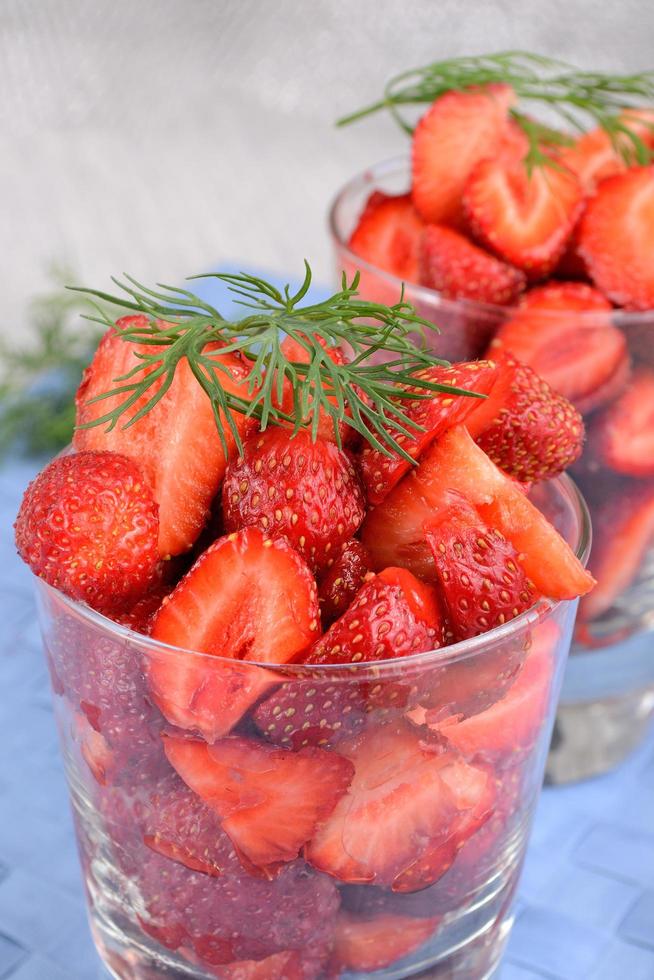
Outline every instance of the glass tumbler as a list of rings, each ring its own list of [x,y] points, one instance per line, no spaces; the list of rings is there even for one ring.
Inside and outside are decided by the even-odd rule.
[[[295,980],[363,976],[397,978],[418,975],[480,980],[494,973],[511,927],[511,908],[539,791],[577,603],[542,600],[520,617],[472,640],[407,658],[342,666],[260,665],[174,648],[128,630],[35,579],[39,612],[85,880],[91,927],[100,954],[111,973],[122,980],[160,977]],[[539,502],[583,561],[589,549],[589,516],[574,483],[564,477],[539,488]],[[233,804],[219,813],[202,790],[205,778],[229,785]],[[261,833],[280,859],[266,864],[260,858]]]
[[[598,588],[580,603],[579,617],[564,682],[548,770],[548,781],[565,782],[598,774],[615,766],[642,741],[654,714],[654,477],[637,478],[619,474],[599,460],[591,437],[573,473],[587,500],[595,533],[595,546],[588,565],[598,580]],[[328,217],[337,277],[359,271],[362,297],[390,303],[398,300],[402,284],[398,278],[354,255],[347,243],[367,200],[373,191],[399,195],[410,189],[410,163],[400,157],[374,166],[347,182],[333,201]],[[453,362],[484,357],[497,330],[517,313],[515,309],[464,300],[448,300],[433,289],[409,283],[404,286],[406,298],[415,305],[421,315],[440,329],[427,337],[428,344],[437,354]],[[545,324],[578,325],[587,329],[588,344],[599,343],[608,322],[622,334],[627,354],[620,375],[606,384],[621,386],[621,398],[634,393],[642,373],[654,370],[654,311],[628,312],[617,310],[584,312],[538,311],[538,319]],[[590,434],[605,408],[579,404]]]

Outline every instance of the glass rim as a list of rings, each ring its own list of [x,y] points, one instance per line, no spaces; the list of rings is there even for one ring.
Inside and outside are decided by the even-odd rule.
[[[134,631],[118,623],[87,605],[69,597],[37,576],[33,576],[38,588],[53,596],[79,618],[119,640],[127,641],[162,655],[184,654],[210,662],[258,668],[284,676],[287,680],[293,677],[313,679],[370,674],[381,680],[385,675],[395,676],[406,668],[419,667],[427,662],[448,663],[467,659],[483,649],[537,624],[562,603],[575,600],[555,600],[543,597],[530,608],[515,618],[480,635],[442,647],[403,657],[343,664],[318,664],[268,663],[230,658],[172,645]],[[590,550],[592,535],[590,515],[584,498],[574,481],[564,473],[547,482],[575,513],[577,528],[577,541],[570,547],[585,567]]]
[[[520,305],[507,306],[466,299],[449,299],[433,288],[416,283],[407,282],[362,258],[351,250],[339,227],[338,212],[344,200],[350,195],[365,188],[373,192],[377,181],[385,177],[410,174],[410,158],[407,154],[386,159],[368,167],[351,178],[337,191],[330,204],[327,215],[328,228],[333,242],[351,263],[367,273],[373,274],[398,291],[404,286],[410,291],[410,302],[415,298],[445,311],[467,311],[471,314],[482,313],[493,317],[512,315],[521,311]],[[553,318],[569,317],[572,313],[577,321],[592,323],[608,315],[616,326],[635,326],[643,322],[652,327],[654,310],[630,311],[617,307],[608,310],[567,311],[557,310],[537,310],[538,317]]]

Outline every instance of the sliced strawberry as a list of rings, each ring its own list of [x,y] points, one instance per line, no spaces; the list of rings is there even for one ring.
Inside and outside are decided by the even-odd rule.
[[[589,565],[597,581],[596,588],[580,603],[579,618],[584,622],[595,619],[610,609],[619,596],[631,585],[638,574],[646,554],[654,541],[654,481],[626,482],[616,489],[605,500],[590,504],[594,535],[594,541]]]
[[[369,723],[375,705],[366,699],[366,689],[361,683],[335,679],[331,682],[318,677],[310,680],[295,679],[285,684],[258,705],[252,715],[255,725],[270,742],[295,749],[313,746],[324,748],[332,747]],[[384,706],[379,706],[376,717],[382,717],[388,711]]]
[[[323,627],[328,626],[345,612],[364,582],[371,569],[370,556],[364,545],[356,539],[352,539],[343,545],[342,549],[320,580],[318,590]]]
[[[448,299],[463,299],[505,306],[515,305],[526,284],[526,278],[523,272],[501,261],[472,243],[462,234],[445,226],[432,224],[427,226],[421,239],[420,256],[420,281],[423,285],[436,290]]]
[[[232,736],[210,746],[184,738],[169,736],[165,740],[165,751],[170,762],[189,787],[220,817],[223,828],[237,849],[247,860],[260,867],[291,861],[315,832],[318,825],[330,815],[347,789],[354,771],[352,763],[339,755],[312,747],[293,752],[245,738]]]
[[[409,194],[393,196],[375,190],[369,198],[348,243],[350,250],[373,266],[390,273],[407,282],[417,283],[418,279],[418,254],[420,237],[423,229],[423,223],[416,211]]]
[[[326,946],[324,951],[312,945],[304,950],[290,950],[277,953],[260,960],[240,961],[215,968],[212,972],[221,980],[315,980],[322,975],[322,969],[330,954]]]
[[[273,538],[285,538],[301,553],[313,569],[325,568],[333,555],[358,530],[364,515],[364,497],[360,482],[350,457],[333,443],[320,439],[314,443],[309,432],[300,431],[293,437],[287,429],[274,427],[248,440],[244,447],[244,454],[228,466],[222,492],[224,519],[228,532],[255,525]]]
[[[159,548],[162,558],[189,550],[208,517],[210,507],[224,474],[227,460],[217,431],[211,403],[193,375],[185,359],[177,368],[173,382],[167,392],[150,411],[131,427],[125,429],[123,419],[110,431],[101,425],[89,429],[77,428],[73,441],[76,449],[112,450],[126,455],[140,464],[152,485],[159,508]],[[125,394],[90,404],[91,400],[117,387],[116,379],[138,368],[141,363],[138,355],[152,354],[164,348],[127,343],[112,328],[103,338],[90,365],[86,371],[76,397],[78,428],[117,408]],[[216,350],[210,356],[224,369],[217,373],[224,388],[246,399],[250,396],[243,381],[248,371],[234,353],[221,354]],[[147,325],[145,316],[123,317],[116,325],[119,330]],[[234,415],[235,420],[241,433],[249,432],[256,422]],[[152,388],[133,407],[134,416],[153,395]],[[147,368],[130,377],[130,383],[136,383],[147,375]],[[226,439],[231,452],[235,443],[229,431]]]
[[[433,934],[440,920],[436,918],[420,919],[391,914],[382,914],[372,919],[341,911],[336,922],[333,953],[330,962],[332,969],[368,973],[388,966],[417,949]]]
[[[479,161],[499,151],[508,134],[508,110],[515,100],[515,93],[508,85],[494,84],[483,87],[461,91],[450,91],[439,97],[421,119],[414,132],[412,150],[412,197],[417,210],[426,222],[458,226],[462,224],[462,211],[461,200],[465,183],[470,172]]]
[[[465,756],[472,759],[481,758],[497,764],[511,765],[516,756],[532,748],[546,721],[550,687],[552,681],[554,665],[551,653],[546,649],[537,649],[527,657],[517,678],[505,696],[485,711],[463,719],[454,716],[448,719],[440,720],[427,712],[425,723],[447,739],[450,744]]]
[[[160,608],[152,628],[153,638],[183,650],[148,650],[146,672],[152,697],[171,724],[200,732],[209,742],[227,733],[254,702],[278,680],[275,675],[262,668],[238,662],[287,663],[312,642],[318,633],[319,615],[315,583],[303,560],[285,541],[268,539],[258,528],[250,528],[217,540],[199,559]],[[187,651],[199,651],[204,657]]]
[[[506,352],[533,368],[553,389],[575,404],[582,411],[590,411],[605,403],[628,377],[629,359],[624,333],[609,322],[610,305],[601,293],[585,283],[561,282],[535,288],[526,293],[518,310],[501,326],[489,348],[489,356],[493,357]]]
[[[553,477],[562,472],[581,455],[584,437],[584,423],[578,411],[561,395],[556,392],[530,367],[506,355],[500,361],[498,374],[488,399],[478,404],[466,420],[467,429],[491,459],[506,472],[522,482],[531,482]]]
[[[464,426],[456,426],[446,432],[430,449],[421,462],[391,493],[383,503],[370,512],[362,528],[362,539],[368,548],[377,569],[392,564],[406,567],[425,580],[433,580],[435,575],[433,557],[425,538],[424,524],[435,519],[450,490],[458,492],[476,507],[485,523],[501,531],[523,557],[523,568],[539,593],[554,598],[573,598],[590,590],[594,581],[555,529],[525,495],[518,483],[503,473],[473,441]]]
[[[620,153],[614,146],[610,137],[605,129],[598,127],[577,138],[572,146],[562,148],[556,158],[578,177],[586,194],[592,194],[599,183],[605,178],[626,170],[626,164]]]
[[[404,569],[388,568],[365,583],[344,615],[298,659],[307,664],[342,664],[391,659],[433,649],[440,645],[442,622],[434,590]]]
[[[83,757],[97,783],[101,786],[105,786],[114,773],[116,761],[115,757],[104,736],[92,727],[85,713],[73,713],[72,736],[78,743]]]
[[[139,823],[142,829],[144,843],[153,850],[194,870],[215,876],[240,874],[242,867],[230,839],[222,829],[219,818],[213,810],[209,807],[171,771],[154,786],[145,803],[139,804]]]
[[[172,949],[191,950],[207,970],[244,960],[258,960],[288,950],[322,949],[331,936],[339,903],[338,893],[332,882],[311,872],[303,861],[296,861],[282,867],[273,880],[253,876],[243,870],[240,874],[215,877],[193,871],[141,846],[134,875],[145,913],[140,920],[144,930]]]
[[[634,373],[626,390],[599,414],[595,416],[590,427],[587,453],[594,461],[595,466],[608,466],[617,473],[637,477],[654,477],[654,369],[640,366]]]
[[[286,359],[294,365],[304,365],[310,362],[310,350],[299,340],[289,336],[282,342],[282,351]],[[287,375],[284,380],[283,392],[280,404],[280,409],[291,417],[296,418],[296,409],[293,383]],[[335,442],[336,438],[333,421],[325,410],[321,408],[318,429],[318,436],[322,439]],[[332,361],[336,366],[342,366],[345,362],[345,357],[341,348],[334,346],[328,347],[324,339],[316,334],[316,339],[324,349],[326,358]],[[338,423],[338,428],[342,445],[350,444],[356,435],[355,431],[343,421]],[[327,393],[328,400],[333,404],[337,404],[337,400],[334,395]],[[308,416],[306,425],[310,428],[312,424],[312,417]],[[328,390],[330,385],[323,385]]]
[[[458,846],[489,816],[492,805],[491,778],[485,771],[468,765],[436,743],[422,741],[407,725],[389,725],[369,730],[339,743],[339,754],[350,760],[356,769],[350,789],[319,828],[305,849],[307,861],[344,882],[390,885],[394,890],[416,890],[432,883],[445,872],[454,859]],[[474,822],[467,819],[474,813]]]
[[[163,581],[154,586],[149,592],[128,609],[113,617],[119,624],[127,627],[135,632],[148,636],[151,630],[154,618],[166,596],[173,590],[169,582]]]
[[[25,492],[15,525],[16,546],[19,554],[37,576],[69,596],[107,614],[124,610],[144,595],[155,581],[158,568],[157,538],[159,530],[158,508],[140,467],[130,459],[116,453],[90,451],[56,457],[30,484]]]
[[[530,608],[538,598],[534,588],[522,569],[520,556],[511,543],[500,532],[484,523],[475,509],[462,498],[452,495],[451,502],[427,528],[426,537],[432,551],[436,573],[448,623],[456,640],[462,640],[478,635],[504,623]]]
[[[535,166],[529,175],[524,161],[507,161],[500,158],[490,158],[481,161],[474,169],[465,185],[464,208],[469,225],[478,241],[505,261],[525,272],[530,279],[542,278],[552,270],[562,254],[582,208],[582,189],[577,177],[561,166]]]
[[[450,427],[468,417],[480,405],[480,400],[469,396],[441,392],[414,399],[398,398],[401,408],[415,426],[420,426],[423,431],[407,426],[409,436],[394,428],[388,429],[394,438],[413,459],[418,459],[431,443]],[[369,502],[373,504],[380,503],[406,472],[412,468],[412,464],[397,453],[388,455],[375,448],[370,444],[366,444],[361,453],[361,473]],[[423,372],[424,379],[434,383],[445,384],[482,394],[489,394],[497,376],[497,368],[492,362],[478,361],[447,367],[435,366]],[[428,394],[425,389],[409,388],[422,396]]]
[[[589,200],[579,228],[579,250],[596,285],[616,304],[632,310],[648,310],[654,307],[654,164],[648,166],[636,167],[603,181],[594,197]]]

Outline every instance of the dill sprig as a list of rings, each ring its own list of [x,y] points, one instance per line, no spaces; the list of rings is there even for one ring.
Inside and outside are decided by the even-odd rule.
[[[654,102],[654,71],[617,75],[580,69],[559,60],[519,50],[471,57],[467,56],[436,62],[400,73],[387,82],[381,99],[338,120],[337,125],[344,126],[386,108],[402,129],[410,135],[414,127],[401,110],[402,106],[429,104],[445,92],[505,82],[513,87],[519,100],[548,107],[568,130],[582,132],[589,126],[599,126],[606,131],[616,149],[628,163],[648,164],[652,152],[625,118],[624,112]],[[530,145],[527,164],[547,162],[541,145],[552,147],[573,142],[570,134],[536,122],[517,107],[510,113],[528,137]]]
[[[392,307],[358,298],[358,272],[349,284],[344,273],[340,290],[320,303],[303,302],[311,285],[311,269],[306,261],[303,284],[293,293],[289,284],[282,291],[263,279],[249,274],[216,273],[191,278],[215,278],[226,284],[236,303],[249,312],[239,319],[228,321],[210,304],[188,290],[159,283],[156,289],[146,288],[130,277],[113,280],[121,293],[114,295],[91,289],[78,290],[124,311],[142,314],[146,318],[131,322],[117,333],[126,342],[138,345],[135,368],[115,380],[115,387],[92,400],[120,397],[117,406],[85,425],[132,426],[158,403],[171,385],[179,364],[186,359],[194,376],[211,401],[219,436],[226,449],[229,430],[240,452],[242,448],[236,416],[256,417],[264,430],[270,424],[289,424],[295,433],[307,425],[315,441],[322,412],[332,420],[335,438],[340,445],[339,423],[344,420],[374,446],[386,453],[396,452],[410,459],[395,436],[414,434],[422,429],[406,415],[401,403],[404,397],[427,397],[433,392],[475,394],[456,387],[432,382],[422,375],[429,366],[449,364],[416,342],[416,332],[436,329],[401,296]],[[221,353],[237,352],[249,368],[246,380],[247,398],[227,390],[221,382],[228,370],[215,356],[214,343],[222,343]],[[307,351],[307,364],[290,360],[282,344],[288,335]],[[294,403],[292,414],[282,410],[282,395],[286,382],[290,382]],[[329,356],[329,349],[338,346],[348,352],[350,358],[340,365]],[[113,323],[105,313],[92,318],[108,327]]]

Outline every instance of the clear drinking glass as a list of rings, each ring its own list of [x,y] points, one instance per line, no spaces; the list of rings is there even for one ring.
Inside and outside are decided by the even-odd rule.
[[[599,590],[581,602],[579,618],[563,688],[547,778],[556,783],[586,777],[607,770],[622,760],[643,738],[654,713],[654,548],[647,544],[654,539],[654,481],[618,477],[607,468],[590,461],[589,450],[573,471],[587,500],[596,534],[596,549],[589,562],[591,571],[608,543],[619,552],[623,533],[638,536],[643,544],[620,593],[597,611]],[[365,298],[389,302],[397,301],[402,284],[399,279],[353,254],[346,244],[372,191],[394,194],[406,193],[410,187],[410,162],[403,157],[375,165],[348,182],[336,196],[329,213],[329,224],[334,250],[336,276],[360,270],[360,290]],[[429,345],[437,353],[451,361],[470,360],[484,355],[497,329],[515,313],[514,309],[464,300],[449,300],[430,288],[407,283],[404,293],[423,317],[438,326],[440,332],[427,337]],[[654,367],[654,311],[630,312],[615,310],[611,312],[540,312],[538,318],[570,323],[571,316],[590,329],[605,327],[607,319],[624,334],[632,364]],[[631,525],[622,532],[621,514],[631,513]],[[585,419],[592,422],[592,410]]]
[[[478,980],[491,975],[499,960],[512,923],[511,907],[540,786],[577,603],[542,601],[518,618],[474,639],[439,650],[392,661],[335,667],[263,666],[176,649],[130,631],[34,579],[86,886],[91,926],[100,954],[114,976],[136,980],[154,977],[304,980],[356,974],[334,971],[329,952],[338,923],[368,923],[383,915],[382,927],[410,937],[405,957],[364,975],[396,979],[430,970],[428,976]],[[170,766],[163,748],[166,739],[200,739],[169,724],[153,702],[150,684],[161,668],[169,678],[192,670],[197,691],[238,679],[262,693],[232,734],[260,746],[278,725],[279,712],[261,706],[268,696],[342,705],[338,723],[320,740],[324,750],[353,760],[355,781],[365,755],[365,773],[376,772],[374,792],[392,785],[406,803],[415,792],[422,832],[388,846],[403,849],[400,862],[368,884],[357,794],[341,798],[336,827],[357,873],[346,871],[347,882],[325,872],[324,820],[301,855],[267,878],[233,853],[216,816],[186,789]],[[587,558],[590,530],[586,507],[574,484],[564,477],[539,489],[539,502],[582,560]],[[316,732],[307,732],[300,714],[287,709],[283,732],[285,752],[300,752]],[[180,816],[170,802],[170,786],[181,787],[192,802],[185,843],[179,844]],[[439,869],[431,886],[416,891],[415,869],[421,860]],[[226,718],[212,718],[212,727],[230,729]]]

